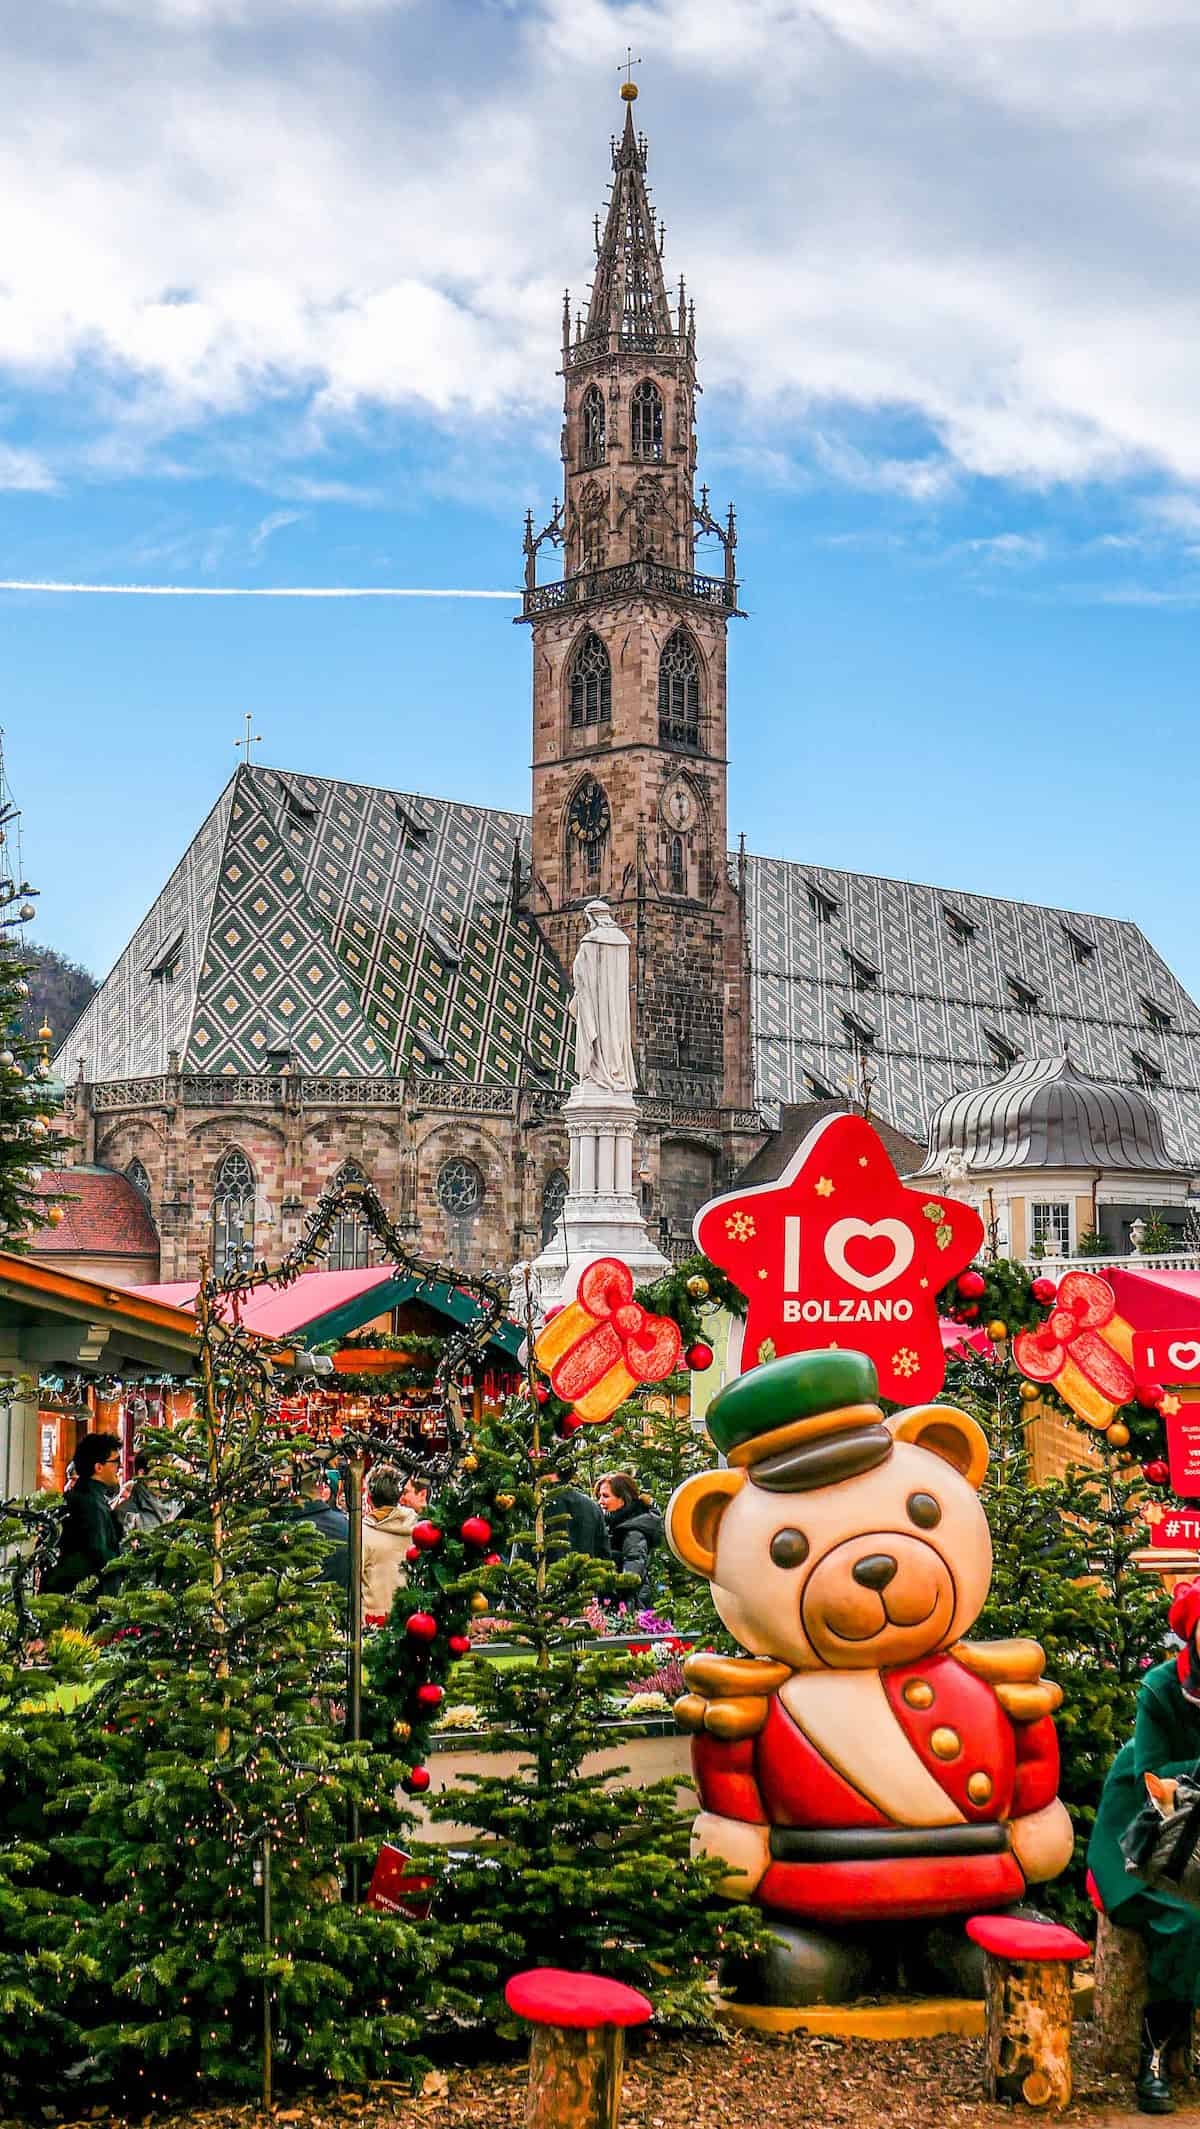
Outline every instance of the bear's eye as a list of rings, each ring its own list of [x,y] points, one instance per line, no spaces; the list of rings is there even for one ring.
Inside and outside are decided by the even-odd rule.
[[[923,1529],[932,1529],[940,1522],[942,1514],[941,1505],[931,1496],[920,1491],[909,1496],[906,1505],[909,1518],[914,1524]]]
[[[810,1549],[808,1540],[802,1532],[794,1528],[785,1528],[775,1534],[770,1543],[770,1557],[775,1564],[783,1568],[791,1568],[800,1565],[807,1557]]]

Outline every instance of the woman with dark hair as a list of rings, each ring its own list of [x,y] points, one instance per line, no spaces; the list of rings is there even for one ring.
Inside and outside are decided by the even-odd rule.
[[[1176,2110],[1169,2074],[1172,2051],[1186,2052],[1200,1995],[1200,1913],[1145,1885],[1126,1865],[1120,1840],[1146,1801],[1145,1775],[1166,1779],[1192,1774],[1200,1757],[1200,1580],[1176,1587],[1169,1613],[1170,1628],[1184,1643],[1178,1654],[1147,1672],[1140,1690],[1133,1737],[1121,1748],[1106,1777],[1088,1851],[1090,1873],[1102,1906],[1113,1922],[1143,1935],[1147,1950],[1148,1990],[1135,2092],[1140,2112],[1163,2115]]]
[[[74,1457],[76,1481],[65,1501],[57,1559],[43,1579],[42,1589],[68,1595],[79,1585],[107,1575],[122,1550],[121,1531],[112,1509],[120,1484],[121,1440],[112,1433],[87,1433],[77,1446]],[[110,1592],[115,1586],[110,1576],[106,1582]]]
[[[611,1544],[614,1564],[622,1574],[639,1576],[635,1601],[643,1609],[652,1602],[654,1592],[651,1577],[651,1559],[663,1536],[662,1516],[651,1501],[640,1494],[635,1479],[627,1473],[618,1472],[602,1476],[595,1488],[596,1497],[604,1514]]]

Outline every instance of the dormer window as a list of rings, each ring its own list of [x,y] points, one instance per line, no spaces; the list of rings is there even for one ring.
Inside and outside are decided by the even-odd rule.
[[[959,910],[945,904],[943,912],[950,935],[960,945],[968,944],[975,938],[977,926]]]
[[[856,1047],[871,1047],[876,1039],[876,1029],[856,1014],[849,1011],[843,1010],[841,1018]]]
[[[814,1097],[820,1100],[834,1100],[838,1098],[832,1089],[815,1075],[808,1072],[805,1076],[807,1086]]]
[[[181,959],[185,940],[185,933],[181,930],[158,952],[146,971],[150,981],[169,983],[174,979]]]
[[[1163,1067],[1157,1060],[1140,1050],[1134,1050],[1131,1054],[1131,1059],[1139,1084],[1143,1089],[1152,1090],[1161,1086],[1164,1079]]]
[[[1018,1046],[1002,1032],[985,1026],[983,1032],[985,1041],[995,1062],[1004,1069],[1008,1069],[1018,1061],[1020,1054]]]
[[[1095,954],[1095,943],[1070,925],[1064,925],[1063,929],[1075,963],[1079,966],[1087,966]]]
[[[1141,1002],[1147,1026],[1155,1032],[1164,1033],[1170,1032],[1173,1026],[1173,1014],[1150,996],[1142,995]]]
[[[1031,985],[1010,974],[1006,979],[1006,987],[1013,1005],[1023,1012],[1031,1014],[1036,1010],[1039,1002],[1039,994]]]
[[[430,825],[412,812],[400,798],[394,796],[392,802],[397,819],[402,831],[402,841],[423,840],[430,834]]]
[[[426,933],[426,944],[444,966],[450,969],[460,967],[461,956],[457,948],[439,929],[429,924]]]
[[[835,898],[812,881],[808,881],[806,885],[809,906],[818,921],[823,924],[830,924],[838,914],[840,905]]]
[[[879,971],[857,954],[846,948],[845,956],[852,984],[856,991],[871,991],[877,989],[879,980]]]

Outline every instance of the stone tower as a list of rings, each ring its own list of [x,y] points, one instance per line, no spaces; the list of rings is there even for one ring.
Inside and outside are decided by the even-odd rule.
[[[643,1093],[719,1109],[750,1102],[750,1022],[742,888],[729,871],[726,810],[726,633],[737,606],[734,513],[718,523],[696,485],[694,314],[681,284],[673,305],[663,280],[662,235],[646,187],[647,146],[632,122],[636,85],[625,83],[625,130],[613,147],[613,181],[603,232],[597,217],[595,270],[587,311],[572,323],[569,293],[563,312],[564,499],[540,534],[527,517],[525,615],[533,635],[533,835],[528,907],[565,968],[572,963],[588,899],[603,894],[631,941],[633,1041]],[[564,550],[561,582],[537,583],[537,551],[547,540]],[[696,572],[696,541],[703,534],[724,550],[720,576]]]

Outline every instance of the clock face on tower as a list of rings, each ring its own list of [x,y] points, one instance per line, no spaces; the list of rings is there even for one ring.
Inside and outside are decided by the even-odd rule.
[[[693,825],[696,811],[694,797],[685,783],[675,783],[668,788],[662,800],[661,811],[665,823],[675,830],[686,831]]]
[[[568,830],[579,843],[594,844],[607,834],[610,824],[610,810],[606,796],[598,784],[591,782],[580,787],[571,800],[567,820]]]

